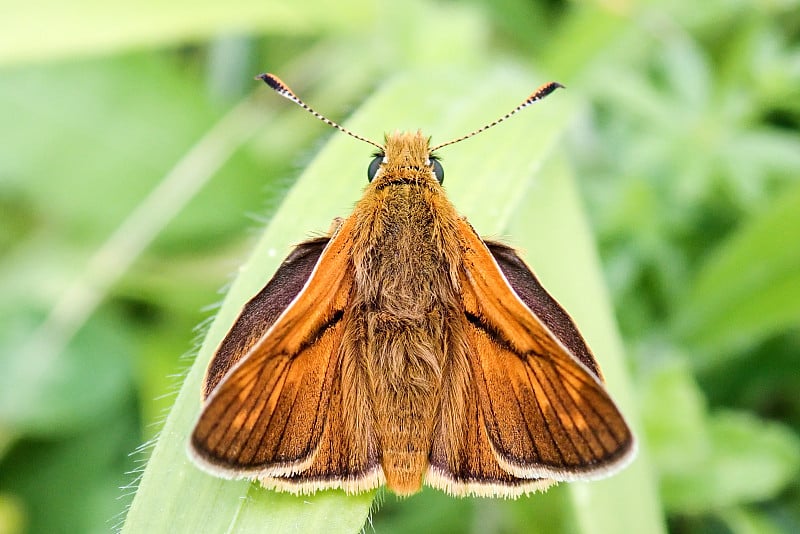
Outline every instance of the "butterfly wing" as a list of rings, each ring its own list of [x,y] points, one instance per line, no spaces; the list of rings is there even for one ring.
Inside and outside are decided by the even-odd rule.
[[[228,371],[232,368],[269,329],[304,287],[329,241],[330,237],[320,237],[300,244],[290,253],[264,288],[245,305],[233,326],[217,349],[208,366],[203,386],[203,399],[206,399]]]
[[[440,414],[434,433],[425,484],[455,496],[512,497],[543,490],[555,482],[545,478],[521,478],[504,469],[498,461],[495,449],[490,439],[478,389],[472,377],[468,353],[456,350],[451,353],[457,360],[450,359],[451,368],[443,374]]]
[[[528,267],[512,247],[496,242],[486,241],[486,245],[510,286],[517,295],[533,313],[583,365],[597,377],[602,380],[602,375],[599,367],[591,351],[584,341],[572,319],[554,298],[548,293]]]
[[[221,476],[259,478],[269,487],[298,493],[311,492],[326,486],[350,488],[380,484],[381,473],[370,420],[357,427],[345,424],[341,413],[346,409],[360,410],[363,419],[368,412],[358,391],[365,391],[357,376],[342,381],[343,370],[350,373],[354,350],[347,341],[348,303],[353,283],[352,269],[347,251],[352,237],[352,225],[346,220],[326,245],[303,287],[264,332],[260,331],[282,305],[281,298],[266,305],[270,284],[249,303],[220,348],[230,351],[230,356],[217,354],[210,368],[207,383],[208,396],[191,438],[190,446],[194,457],[201,466]],[[295,257],[305,269],[321,242],[306,247],[308,258]],[[291,283],[272,286],[284,289],[283,303],[294,290]]]
[[[464,446],[435,446],[431,459],[433,485],[457,494],[468,493],[483,495],[518,495],[549,484],[549,480],[573,480],[603,476],[620,468],[631,458],[634,448],[632,433],[602,384],[596,363],[570,318],[542,288],[521,260],[505,246],[492,244],[495,257],[465,220],[460,233],[464,239],[464,267],[461,279],[464,309],[463,334],[465,341],[464,356],[454,350],[454,359],[465,358],[473,384],[466,394],[465,427],[468,433]],[[437,434],[433,444],[444,439]]]

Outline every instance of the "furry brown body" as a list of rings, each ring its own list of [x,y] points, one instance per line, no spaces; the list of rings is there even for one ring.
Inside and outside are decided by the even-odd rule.
[[[382,466],[389,487],[399,494],[409,494],[420,490],[427,467],[442,394],[442,380],[453,351],[463,351],[464,339],[456,317],[463,315],[460,302],[459,271],[461,259],[457,235],[457,214],[430,171],[427,139],[419,133],[388,138],[386,150],[387,163],[354,211],[356,241],[353,248],[354,285],[353,304],[358,311],[358,332],[345,338],[365,341],[364,347],[352,347],[354,360],[363,359],[367,387],[372,393],[376,433],[383,453]],[[468,369],[449,366],[446,375],[448,379],[466,384]]]

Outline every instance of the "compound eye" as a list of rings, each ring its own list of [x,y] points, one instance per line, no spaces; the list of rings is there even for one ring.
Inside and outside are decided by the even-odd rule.
[[[437,159],[431,159],[432,163],[434,174],[438,182],[441,184],[443,183],[444,175],[444,171],[442,166]]]
[[[368,168],[368,181],[372,182],[377,172],[384,160],[385,156],[381,154],[375,157],[370,164]]]

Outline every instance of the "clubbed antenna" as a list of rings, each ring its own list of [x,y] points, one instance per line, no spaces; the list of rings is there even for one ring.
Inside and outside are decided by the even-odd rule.
[[[535,91],[523,102],[511,111],[502,117],[472,132],[460,137],[438,145],[432,148],[431,153],[443,147],[465,140],[490,128],[504,121],[513,115],[537,101],[542,99],[554,91],[559,88],[565,87],[558,82],[550,82],[541,86]]]
[[[385,147],[373,141],[356,134],[322,115],[310,107],[298,97],[293,92],[285,83],[276,76],[268,73],[257,75],[255,79],[264,81],[265,83],[279,94],[295,103],[323,122],[357,139],[375,146],[383,152]]]

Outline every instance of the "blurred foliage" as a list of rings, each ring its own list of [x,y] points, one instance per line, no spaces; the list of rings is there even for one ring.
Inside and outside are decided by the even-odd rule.
[[[218,289],[246,256],[263,221],[269,220],[326,130],[292,107],[274,105],[274,94],[250,96],[252,75],[264,69],[280,73],[311,105],[335,119],[343,118],[394,74],[414,68],[438,72],[454,64],[480,78],[492,64],[512,62],[567,85],[573,98],[585,103],[564,138],[596,239],[621,330],[644,427],[642,441],[659,481],[661,502],[671,532],[800,532],[800,181],[800,6],[795,0],[627,1],[375,2],[278,2],[108,3],[47,1],[6,6],[0,26],[0,367],[0,532],[104,532],[123,522],[145,454],[129,454],[154,438],[188,363],[180,358],[192,349],[194,327],[208,317]],[[450,499],[431,491],[402,502],[389,495],[372,519],[376,532],[525,532],[534,524],[553,533],[579,530],[564,486],[516,503]],[[515,103],[518,97],[498,83],[489,99]],[[309,232],[318,231],[301,216],[295,223]],[[364,135],[379,137],[382,123]]]

